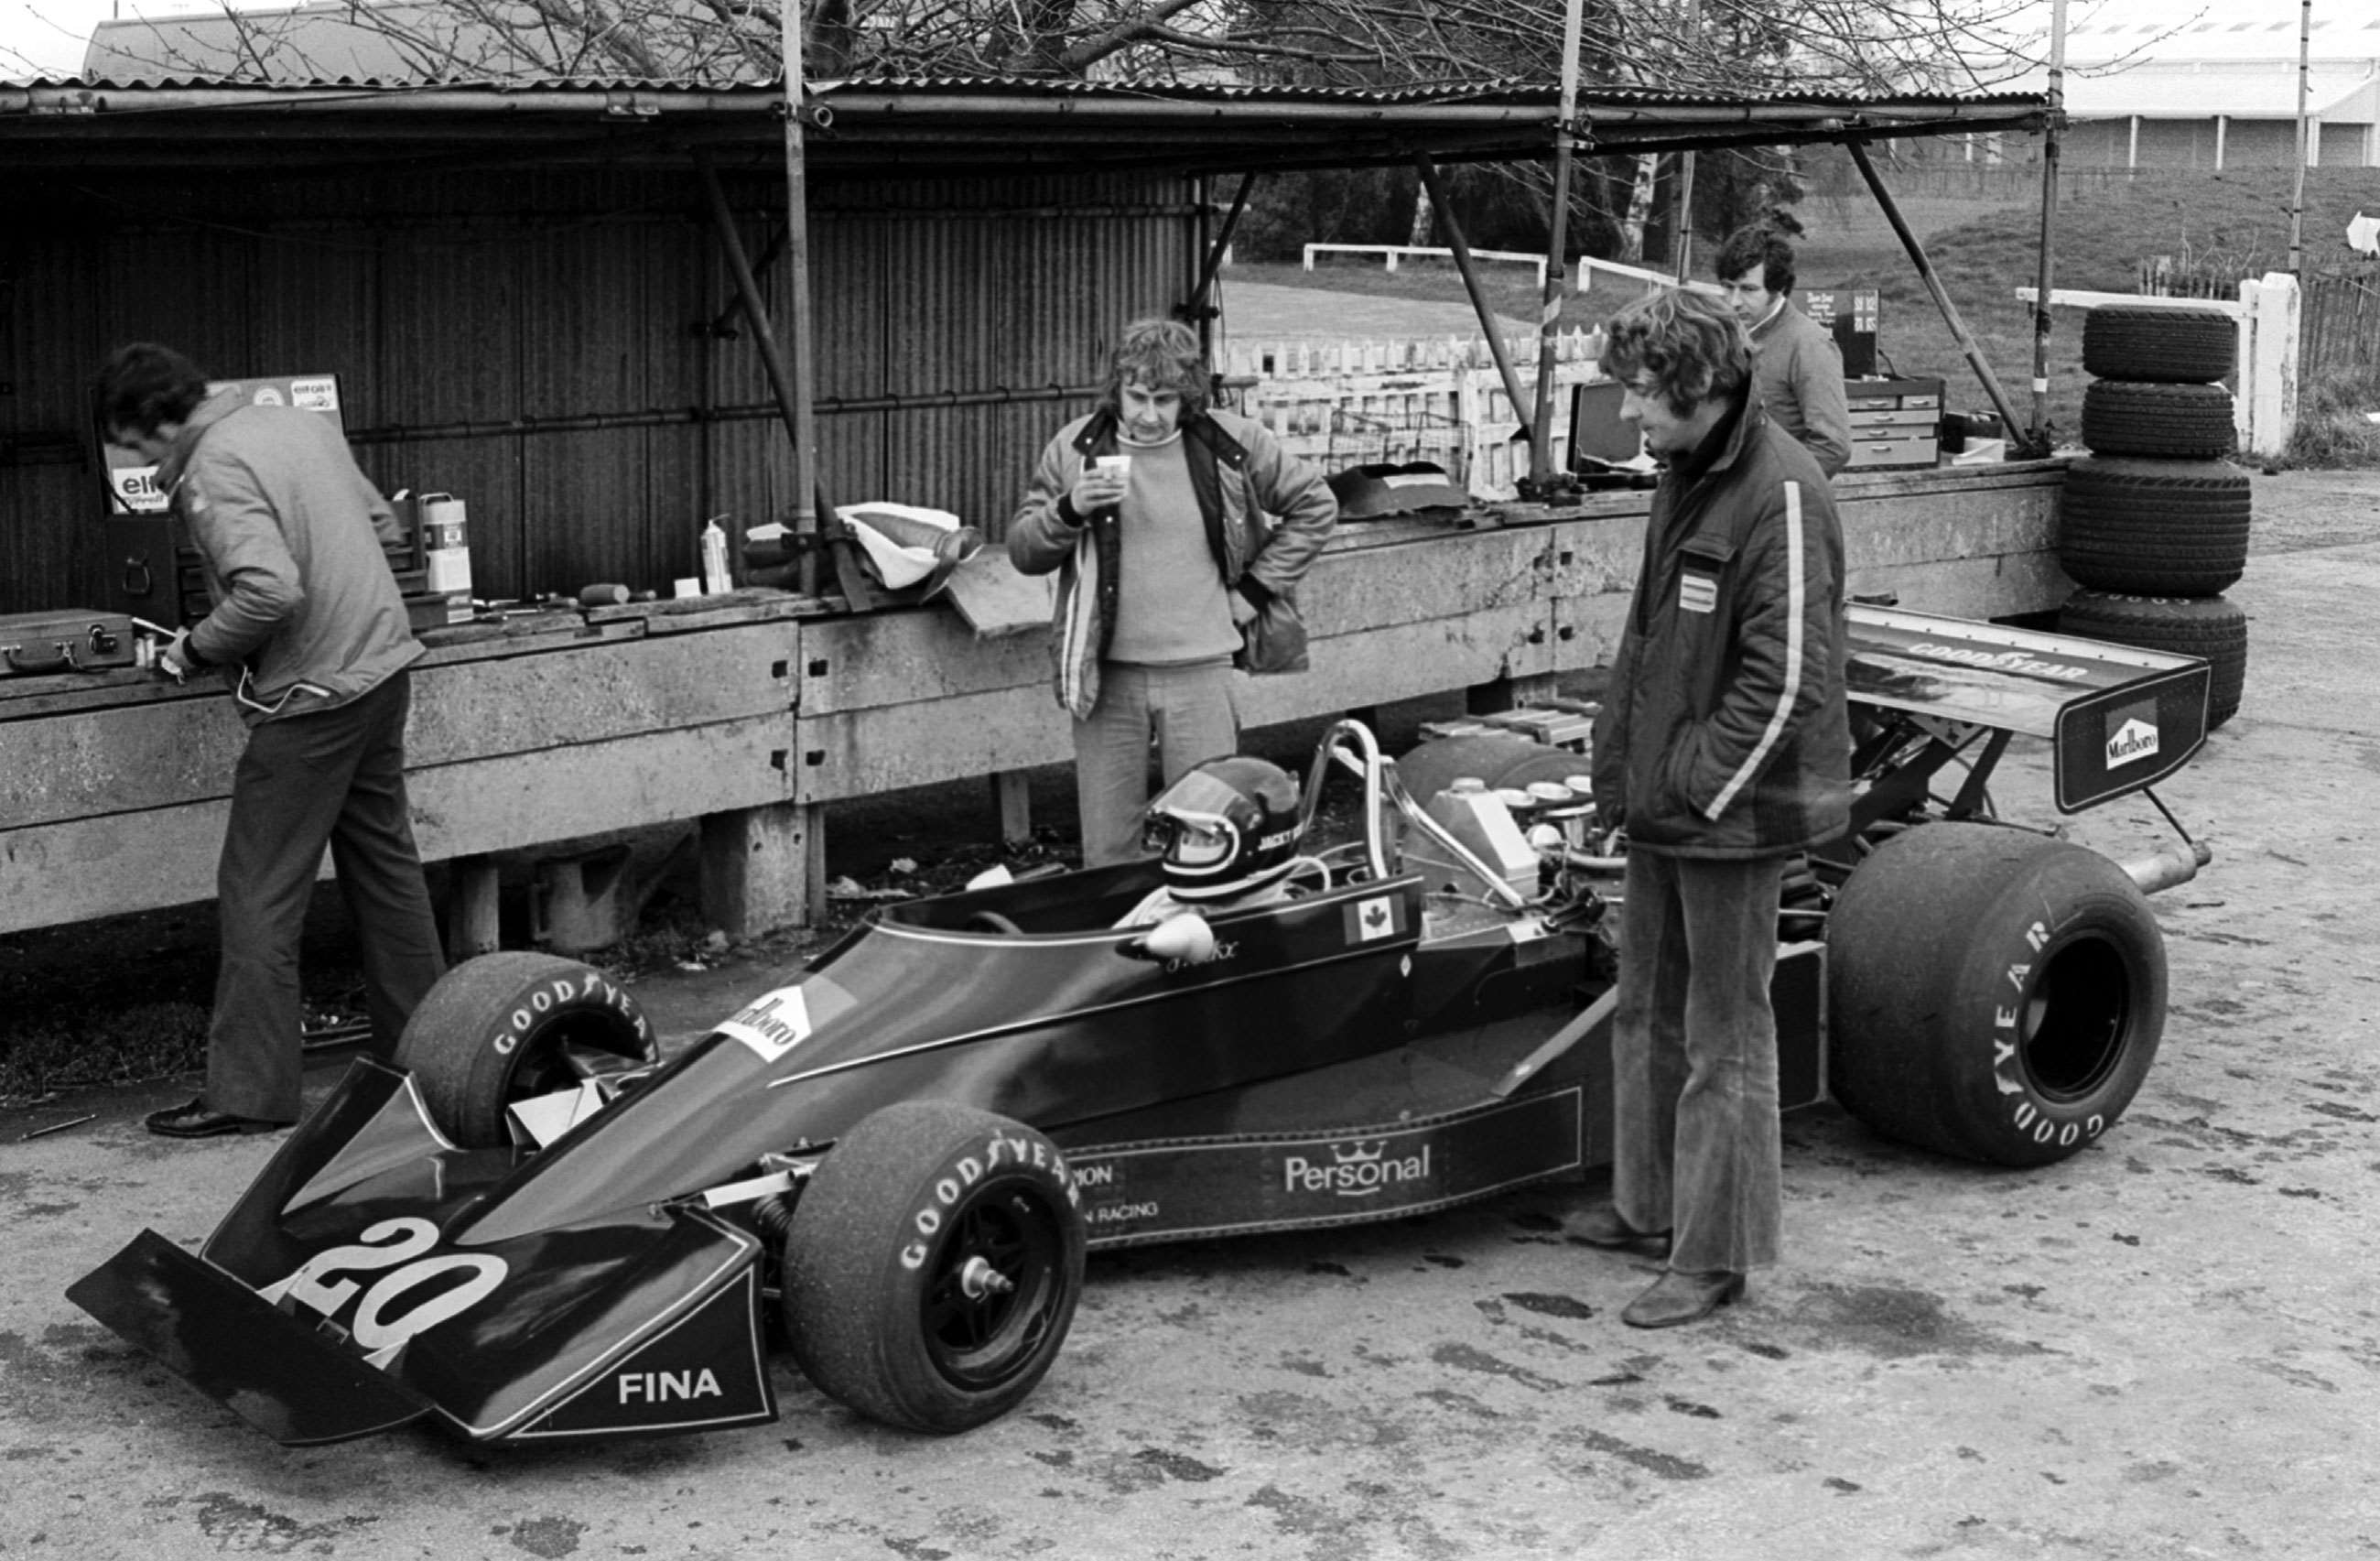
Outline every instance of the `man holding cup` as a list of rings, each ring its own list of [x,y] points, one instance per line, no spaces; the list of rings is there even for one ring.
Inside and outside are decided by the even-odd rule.
[[[1174,320],[1148,320],[1124,327],[1097,409],[1062,427],[1042,453],[1026,498],[1007,531],[1012,562],[1025,575],[1059,574],[1052,643],[1057,699],[1072,714],[1084,865],[1106,866],[1139,856],[1152,740],[1168,785],[1201,762],[1235,753],[1239,740],[1233,675],[1297,671],[1305,665],[1293,591],[1334,526],[1338,506],[1320,470],[1285,449],[1261,423],[1209,406],[1210,372],[1194,331]]]

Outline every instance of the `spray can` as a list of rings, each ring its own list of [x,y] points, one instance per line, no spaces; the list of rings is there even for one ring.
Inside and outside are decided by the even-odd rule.
[[[706,523],[701,535],[701,555],[703,591],[705,594],[722,594],[734,590],[728,566],[726,536],[716,517]]]

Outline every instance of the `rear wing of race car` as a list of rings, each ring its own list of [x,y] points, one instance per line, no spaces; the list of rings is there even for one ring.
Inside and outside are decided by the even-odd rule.
[[[2043,738],[2051,744],[2056,805],[2060,812],[2072,813],[2155,784],[2178,771],[2204,745],[2211,670],[2204,659],[1883,606],[1854,604],[1848,608],[1847,693],[1853,704],[1908,713],[1955,750],[1982,730],[1993,733],[1973,783],[1979,790],[1982,774],[2013,735]]]

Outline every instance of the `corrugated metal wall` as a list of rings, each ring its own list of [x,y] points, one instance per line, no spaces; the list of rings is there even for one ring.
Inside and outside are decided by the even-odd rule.
[[[0,238],[0,612],[104,603],[108,563],[99,543],[100,480],[87,447],[84,397],[91,374],[115,343],[165,340],[221,375],[335,372],[361,464],[385,490],[449,491],[469,502],[476,586],[482,595],[520,595],[609,579],[660,589],[696,568],[696,538],[706,517],[727,515],[731,531],[783,517],[790,506],[788,444],[691,168],[681,174],[456,175],[335,182],[234,178],[200,187],[97,176],[76,186],[10,187],[10,231]],[[888,498],[953,510],[998,534],[1044,441],[1087,403],[1047,392],[1095,382],[1118,323],[1171,307],[1196,279],[1192,190],[1184,180],[1041,178],[864,185],[813,181],[811,233],[822,485],[831,503]],[[761,279],[773,306],[787,295],[783,183],[764,174],[723,175],[748,254],[777,250]],[[833,403],[905,398],[958,403],[837,412]],[[604,426],[524,432],[519,423],[591,419]]]

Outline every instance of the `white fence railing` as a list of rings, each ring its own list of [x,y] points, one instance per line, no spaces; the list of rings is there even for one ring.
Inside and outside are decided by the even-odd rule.
[[[1305,271],[1314,271],[1317,253],[1334,252],[1385,255],[1387,272],[1396,273],[1401,258],[1412,256],[1451,259],[1453,251],[1448,248],[1412,246],[1310,243],[1304,245],[1303,264]],[[1543,253],[1473,250],[1468,251],[1473,259],[1533,264],[1538,287],[1544,287],[1548,260]]]
[[[1231,342],[1222,347],[1218,366],[1227,378],[1246,382],[1239,409],[1265,422],[1288,447],[1335,472],[1358,465],[1435,462],[1481,499],[1511,499],[1528,469],[1528,446],[1513,443],[1521,426],[1488,345],[1482,339],[1448,337],[1386,340],[1301,340]],[[1556,470],[1567,466],[1571,387],[1603,378],[1597,364],[1603,346],[1599,331],[1581,329],[1556,336],[1551,458]],[[1534,400],[1540,345],[1536,335],[1511,336],[1505,345],[1526,399]]]

